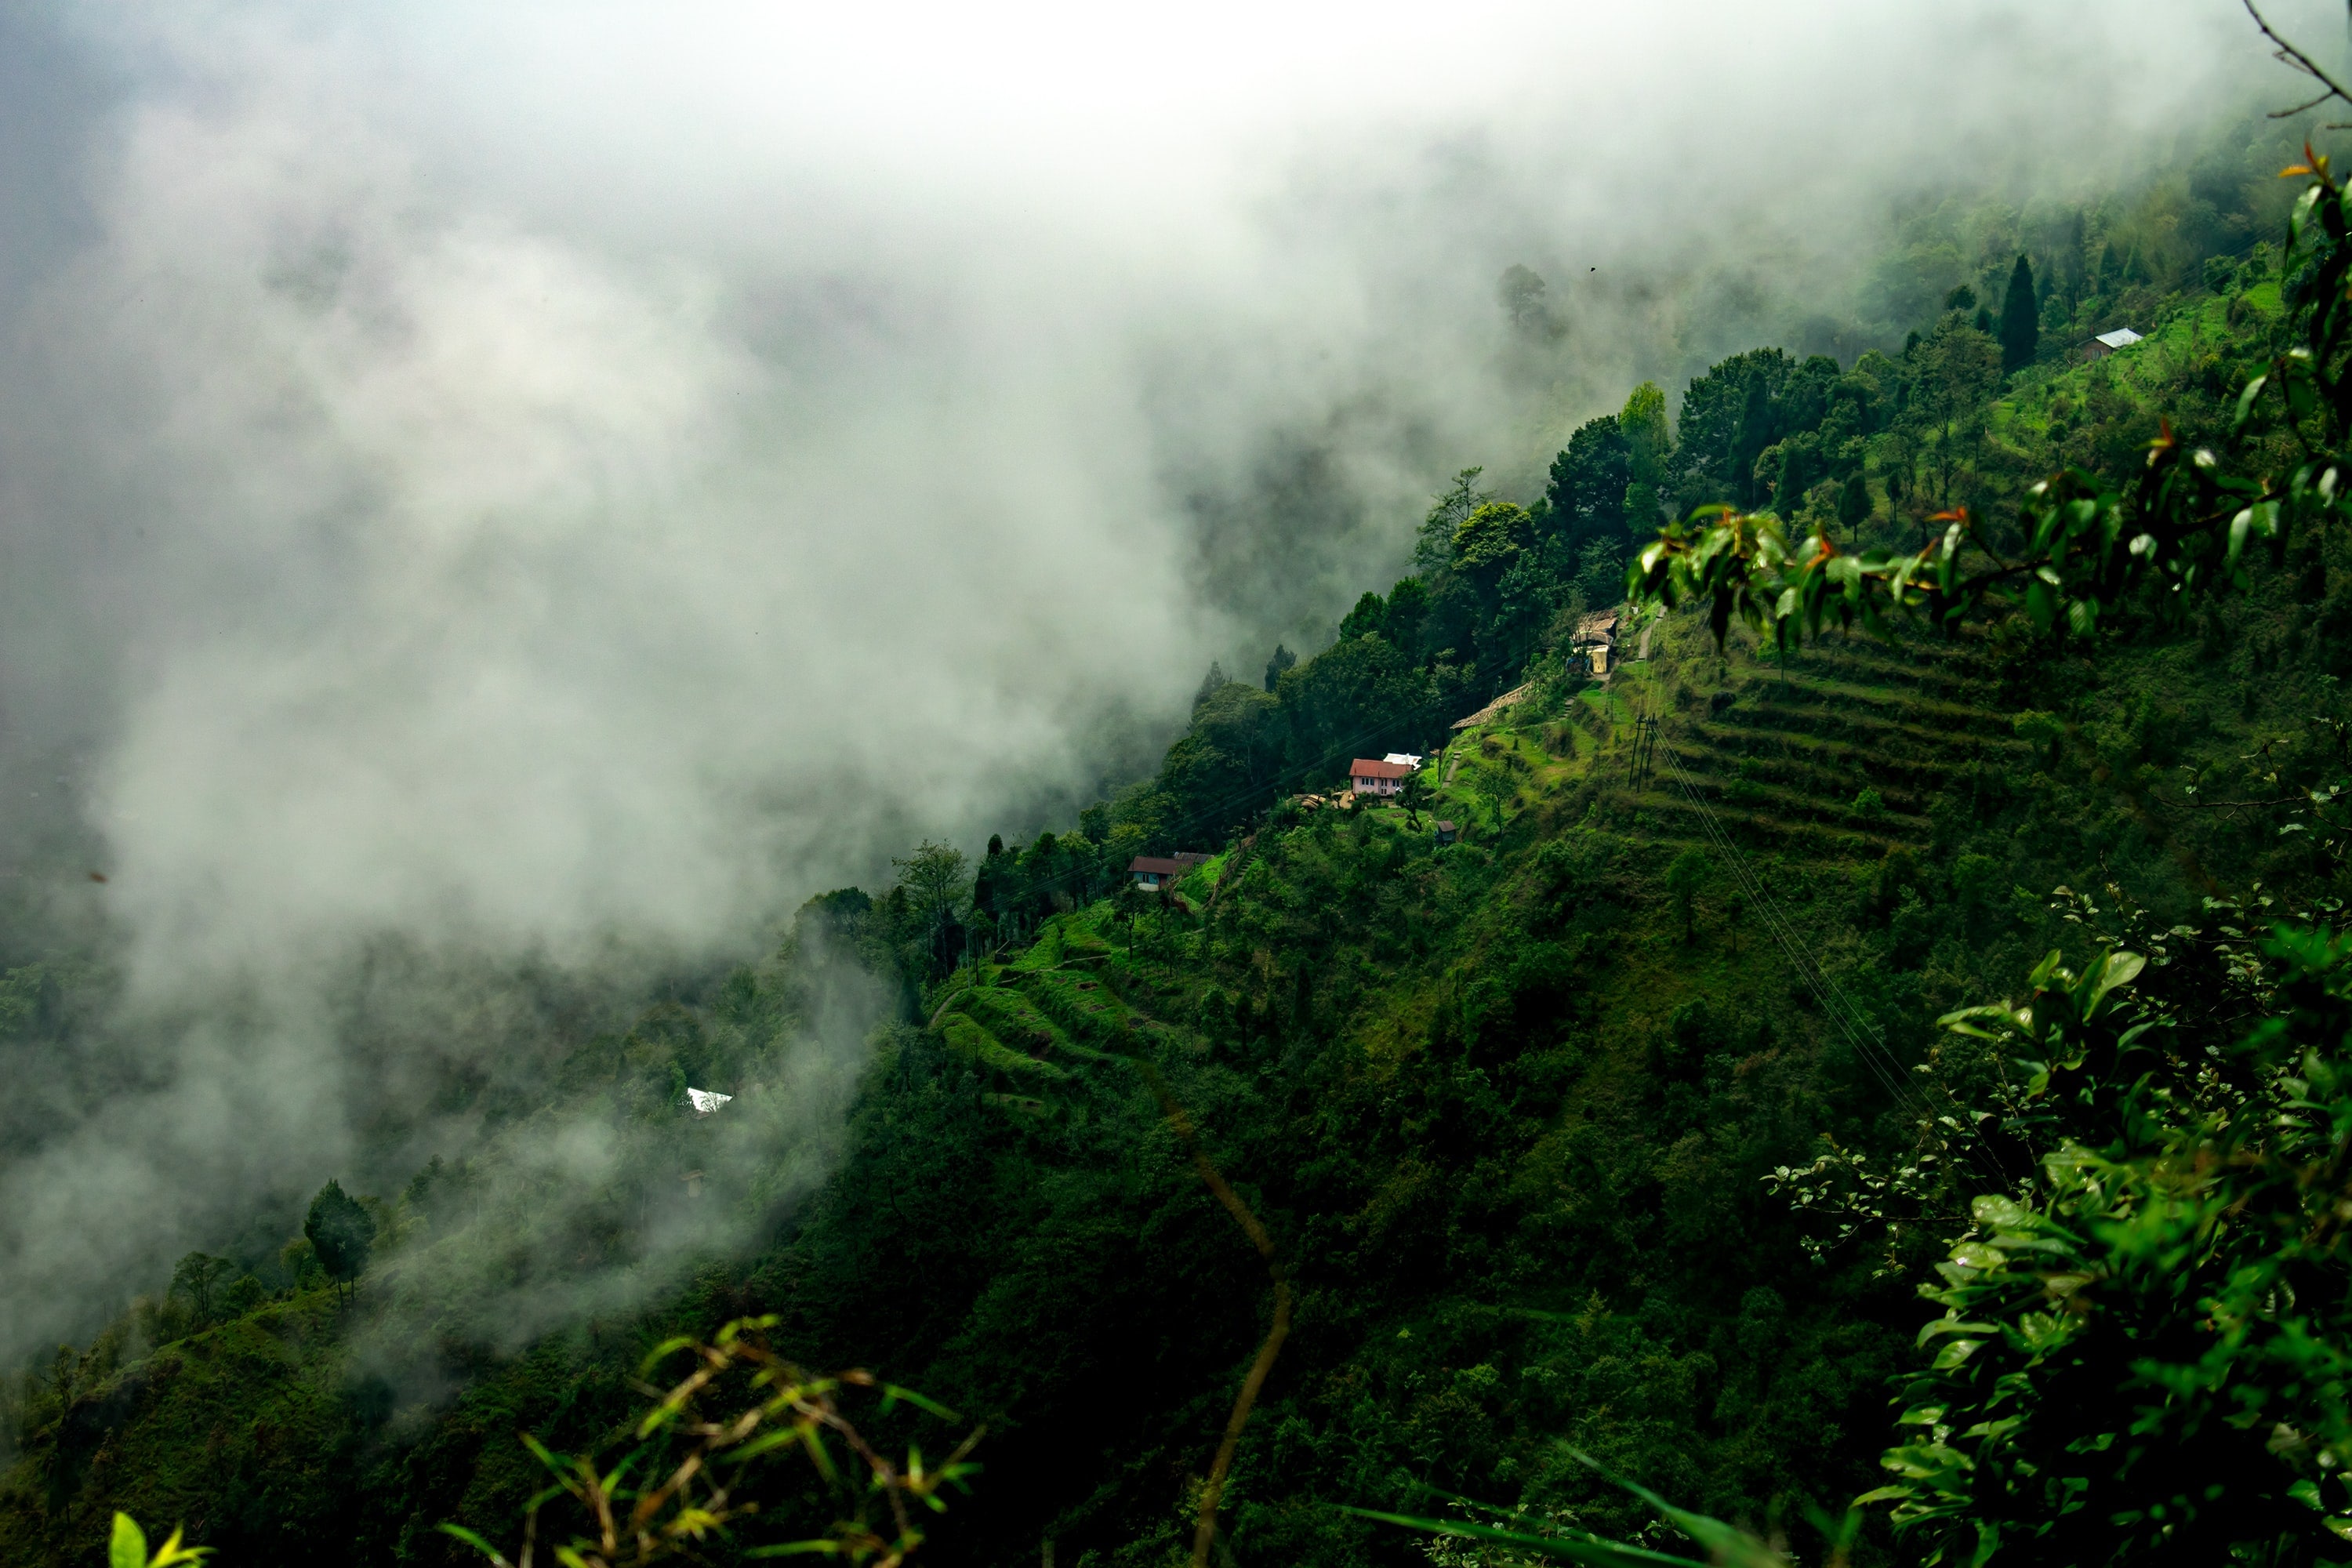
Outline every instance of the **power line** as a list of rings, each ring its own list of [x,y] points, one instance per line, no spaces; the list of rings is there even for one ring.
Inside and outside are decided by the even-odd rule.
[[[1927,1122],[1937,1119],[1937,1108],[1919,1089],[1885,1042],[1883,1028],[1834,979],[1817,965],[1780,902],[1723,827],[1669,746],[1665,751],[1666,767],[1684,797],[1694,809],[1709,841],[1724,858],[1750,908],[1760,916],[1784,960],[1811,993],[1819,1005],[1898,1105]],[[1997,1182],[2008,1178],[1989,1142],[1945,1086],[1946,1095],[1963,1114],[1952,1118],[1974,1142],[1969,1152],[1979,1165]]]

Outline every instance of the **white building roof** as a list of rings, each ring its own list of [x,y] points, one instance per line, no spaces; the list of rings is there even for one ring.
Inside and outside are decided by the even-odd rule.
[[[2095,341],[2113,350],[2125,347],[2143,340],[2141,335],[2127,327],[2097,335]]]
[[[1399,752],[1390,752],[1385,755],[1384,761],[1392,764],[1400,764],[1418,768],[1423,760],[1420,754]]]
[[[707,1115],[715,1111],[720,1106],[730,1101],[733,1096],[693,1088],[688,1088],[686,1092],[692,1110],[698,1115]]]

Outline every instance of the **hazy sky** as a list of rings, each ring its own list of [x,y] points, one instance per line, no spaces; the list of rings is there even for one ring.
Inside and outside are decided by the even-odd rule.
[[[1176,721],[1211,657],[1250,661],[1396,572],[1426,496],[1466,463],[1518,474],[1573,420],[1617,403],[1634,370],[1750,344],[1680,339],[1617,308],[1644,280],[1749,264],[1801,309],[1834,310],[1901,194],[2063,166],[2085,178],[2165,153],[2220,89],[2268,69],[2236,5],[2217,0],[2044,4],[1053,5],[6,5],[0,20],[0,776],[13,802],[0,859],[58,932],[100,931],[125,967],[145,1089],[59,1115],[38,1152],[0,1152],[0,1355],[53,1332],[266,1184],[316,1184],[349,1145],[352,1084],[381,1069],[336,1038],[318,980],[387,933],[435,951],[579,965],[618,949],[691,959],[740,949],[761,917],[931,834],[971,844],[1045,801],[1086,799],[1107,767]],[[1549,277],[1570,337],[1538,363],[1509,342],[1492,289],[1515,260]],[[2340,47],[2341,17],[2306,4],[2279,11]]]

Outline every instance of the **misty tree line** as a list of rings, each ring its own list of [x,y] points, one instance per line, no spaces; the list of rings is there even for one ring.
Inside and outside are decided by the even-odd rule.
[[[1133,856],[1213,848],[1265,815],[1283,795],[1339,783],[1351,756],[1434,748],[1451,721],[1527,679],[1563,687],[1568,640],[1581,616],[1621,600],[1631,551],[1667,520],[1716,503],[1760,510],[1858,543],[1916,539],[1933,514],[1957,503],[1988,508],[2000,489],[2021,483],[1988,440],[1990,405],[2016,376],[2063,355],[2072,339],[2044,338],[2042,324],[2072,300],[2097,309],[2104,263],[2042,272],[2016,254],[1996,310],[1963,282],[1895,351],[1867,350],[1851,363],[1762,347],[1720,360],[1686,385],[1671,422],[1664,391],[1645,381],[1618,411],[1585,421],[1553,459],[1543,492],[1522,504],[1481,489],[1482,468],[1465,468],[1433,501],[1416,532],[1412,574],[1358,599],[1328,647],[1306,658],[1278,645],[1257,682],[1232,679],[1214,664],[1193,698],[1191,720],[1156,773],[1082,811],[1075,826],[1012,844],[994,835],[976,865],[959,849],[927,842],[898,865],[900,878],[878,900],[851,890],[830,896],[838,910],[864,915],[909,973],[935,977],[979,949],[1022,933],[1055,910],[1086,903],[1122,882]],[[1507,275],[1505,306],[1521,314],[1539,308],[1540,279]],[[2245,264],[2255,271],[2273,264],[2264,250]]]

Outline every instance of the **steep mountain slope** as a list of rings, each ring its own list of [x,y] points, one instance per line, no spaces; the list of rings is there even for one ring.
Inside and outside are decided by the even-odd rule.
[[[361,1563],[467,1561],[434,1523],[457,1518],[503,1540],[539,1479],[515,1434],[583,1447],[617,1429],[645,1345],[745,1310],[777,1312],[784,1345],[813,1366],[870,1365],[989,1423],[985,1476],[933,1548],[949,1562],[1160,1563],[1181,1552],[1218,1436],[1270,1321],[1269,1275],[1171,1125],[1170,1099],[1271,1237],[1297,1295],[1295,1321],[1241,1447],[1223,1517],[1236,1561],[1337,1563],[1416,1556],[1418,1546],[1329,1506],[1396,1501],[1420,1484],[1630,1532],[1639,1518],[1567,1453],[1570,1445],[1683,1500],[1762,1526],[1864,1489],[1886,1441],[1886,1397],[1922,1312],[1901,1273],[1934,1237],[1891,1231],[1807,1258],[1815,1223],[1764,1179],[1827,1148],[1902,1149],[1915,1114],[1858,1037],[1907,1070],[1935,1049],[1937,1012],[2011,991],[2034,957],[2077,936],[2045,900],[2058,884],[2116,889],[2173,921],[2251,880],[2321,888],[2336,870],[2280,829],[2282,801],[2336,761],[2347,715],[2334,675],[2352,641],[2352,561],[2340,539],[2308,538],[2256,564],[2254,591],[2183,631],[2118,615],[2094,643],[2054,643],[2002,622],[1941,644],[1831,641],[1787,660],[1679,616],[1603,686],[1575,672],[1561,635],[1623,557],[1580,473],[1633,488],[1599,430],[1539,508],[1465,503],[1430,574],[1360,605],[1333,647],[1259,688],[1212,687],[1160,775],[1061,834],[990,856],[968,902],[900,886],[814,901],[783,953],[712,996],[652,1010],[625,1039],[588,1041],[514,1118],[607,1129],[631,1151],[615,1210],[703,1171],[702,1132],[675,1102],[687,1074],[741,1090],[749,1110],[845,954],[905,1004],[877,1035],[836,1168],[812,1199],[781,1206],[755,1179],[690,1189],[757,1218],[758,1248],[672,1268],[655,1312],[604,1315],[501,1352],[477,1300],[435,1297],[424,1258],[467,1237],[488,1195],[528,1191],[497,1151],[385,1205],[384,1256],[350,1304],[302,1272],[206,1314],[134,1317],[16,1392],[21,1447],[0,1486],[0,1555],[26,1563],[86,1559],[113,1507],[189,1525],[234,1563],[310,1561],[324,1536]],[[2208,421],[2265,324],[2277,285],[2258,268],[2178,299],[2139,359],[2038,367],[1937,431],[1901,416],[1965,320],[1866,376],[1812,363],[1738,369],[1751,392],[1781,375],[1788,429],[1672,470],[1675,483],[1784,487],[1790,511],[1868,502],[1857,538],[1917,538],[1931,480],[1990,509],[2062,450],[2121,446],[2165,404]],[[1303,811],[1293,796],[1386,742],[1423,740],[1526,674],[1528,694],[1433,758],[1428,807]],[[1832,1016],[1748,902],[1739,868],[1769,884],[1855,1017]],[[1110,897],[1128,852],[1217,848],[1174,903]],[[592,1223],[513,1266],[555,1290],[616,1243]],[[780,1494],[776,1534],[805,1533],[811,1500]],[[1838,426],[1841,474],[1808,468]],[[1437,844],[1428,816],[1462,823],[1461,842]]]

